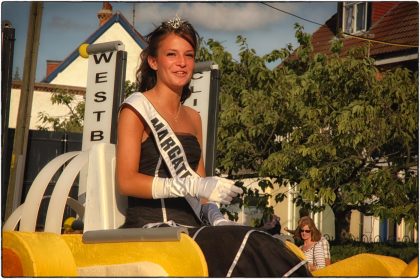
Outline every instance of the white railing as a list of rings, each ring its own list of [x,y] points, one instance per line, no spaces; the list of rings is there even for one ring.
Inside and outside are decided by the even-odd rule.
[[[115,184],[115,144],[99,143],[93,145],[88,151],[82,151],[68,152],[57,157],[48,163],[39,173],[32,184],[29,190],[24,203],[17,208],[7,220],[3,226],[3,230],[14,230],[34,232],[36,229],[38,213],[40,208],[41,202],[45,197],[44,194],[47,187],[57,170],[63,167],[63,170],[50,196],[44,229],[45,232],[61,233],[63,217],[66,204],[79,213],[83,212],[84,216],[78,216],[84,219],[84,231],[91,230],[110,229],[114,229],[120,226],[124,221],[124,214],[126,206],[126,198],[118,194]],[[86,200],[85,205],[69,197],[70,190],[74,182],[81,170],[87,166]]]

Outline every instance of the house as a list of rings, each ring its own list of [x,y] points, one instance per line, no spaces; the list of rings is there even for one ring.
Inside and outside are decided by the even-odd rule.
[[[38,117],[39,112],[46,112],[57,117],[66,115],[70,112],[65,106],[52,105],[49,101],[52,93],[57,91],[76,92],[76,99],[80,100],[84,97],[87,81],[88,63],[88,59],[82,58],[79,54],[79,46],[82,44],[92,44],[120,40],[124,45],[127,52],[127,56],[126,79],[132,82],[135,82],[135,72],[138,67],[140,54],[146,43],[143,37],[129,22],[119,11],[113,13],[111,4],[104,2],[102,8],[97,14],[99,26],[86,40],[77,45],[74,49],[63,61],[55,60],[47,60],[46,76],[41,83],[36,83],[31,114],[30,129],[36,130],[39,124]],[[17,81],[13,81],[11,96],[9,127],[15,129],[20,96],[21,82]]]
[[[327,22],[312,35],[312,42],[315,53],[331,54],[330,48],[330,44],[333,39],[337,37],[341,38],[343,42],[343,47],[341,55],[346,55],[351,48],[366,46],[368,47],[368,55],[375,59],[375,63],[379,68],[384,70],[397,67],[404,67],[414,71],[418,70],[418,55],[419,13],[418,2],[413,1],[395,2],[374,1],[368,2],[356,1],[358,2],[339,2],[337,13],[330,18]]]
[[[135,82],[135,72],[138,67],[140,61],[139,59],[141,51],[145,48],[146,42],[142,35],[136,30],[120,12],[112,13],[112,5],[105,1],[102,8],[97,14],[99,21],[99,28],[90,35],[82,44],[93,44],[120,40],[125,46],[125,51],[127,51],[127,55],[126,79]],[[77,45],[72,53],[63,60],[63,62],[47,60],[47,71],[45,79],[41,82],[45,83],[76,86],[86,87],[87,75],[87,68],[88,60],[80,56],[78,48],[81,45]],[[78,73],[76,77],[74,73]]]
[[[59,85],[44,83],[34,83],[34,91],[30,122],[29,126],[31,130],[37,130],[41,123],[39,122],[38,115],[46,111],[49,115],[57,117],[62,117],[68,114],[69,110],[65,105],[51,104],[51,97],[54,92],[65,92],[73,95],[76,102],[79,102],[83,100],[86,92],[86,88],[77,86],[65,85]],[[19,108],[20,94],[22,86],[22,81],[16,80],[12,82],[12,88],[8,128],[16,128],[17,117]]]

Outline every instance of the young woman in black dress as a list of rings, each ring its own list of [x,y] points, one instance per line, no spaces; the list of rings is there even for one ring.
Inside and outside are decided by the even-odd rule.
[[[140,91],[127,98],[121,107],[118,126],[117,161],[117,179],[120,193],[128,196],[128,206],[124,228],[137,227],[182,226],[187,227],[190,235],[198,243],[206,258],[210,277],[236,277],[311,276],[301,261],[281,241],[262,231],[250,227],[240,226],[233,222],[225,219],[218,209],[218,204],[229,204],[234,197],[242,193],[241,189],[235,186],[233,181],[218,177],[206,177],[202,154],[202,132],[200,115],[197,111],[182,104],[190,95],[189,83],[192,77],[199,37],[192,25],[186,21],[177,17],[170,21],[164,22],[146,37],[148,45],[141,54],[141,64],[137,74]]]

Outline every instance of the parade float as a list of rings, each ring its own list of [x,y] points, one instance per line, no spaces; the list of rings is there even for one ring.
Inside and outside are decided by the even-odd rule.
[[[123,223],[126,204],[126,198],[118,194],[115,182],[115,128],[117,111],[123,97],[123,92],[126,54],[122,42],[110,42],[91,46],[83,45],[80,49],[80,55],[89,59],[88,82],[86,93],[86,103],[82,150],[63,154],[50,161],[39,173],[30,188],[24,203],[17,208],[4,224],[2,232],[2,275],[8,277],[122,277],[126,276],[137,277],[204,277],[208,276],[207,263],[201,250],[192,238],[188,236],[185,228],[175,227],[141,229],[117,229]],[[397,258],[371,254],[360,254],[335,263],[312,273],[317,277],[418,277],[418,258],[408,264]],[[60,168],[62,171],[50,198],[43,231],[37,230],[37,217],[45,191],[50,181]],[[84,221],[83,233],[63,234],[63,216],[66,205],[77,213],[77,218]],[[69,197],[70,189],[76,179],[79,179],[78,201]],[[286,241],[286,245],[304,261],[304,257],[300,249],[290,242]],[[205,103],[212,103],[207,99]]]

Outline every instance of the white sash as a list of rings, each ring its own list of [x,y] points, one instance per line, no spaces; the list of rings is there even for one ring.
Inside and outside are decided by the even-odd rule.
[[[195,176],[199,176],[189,165],[182,145],[177,137],[166,121],[156,110],[146,97],[140,92],[136,92],[129,96],[123,103],[129,105],[142,115],[152,132],[157,143],[157,146],[162,157],[170,172],[172,177],[185,177],[190,175]],[[201,204],[198,198],[187,195],[185,197],[200,221]]]

